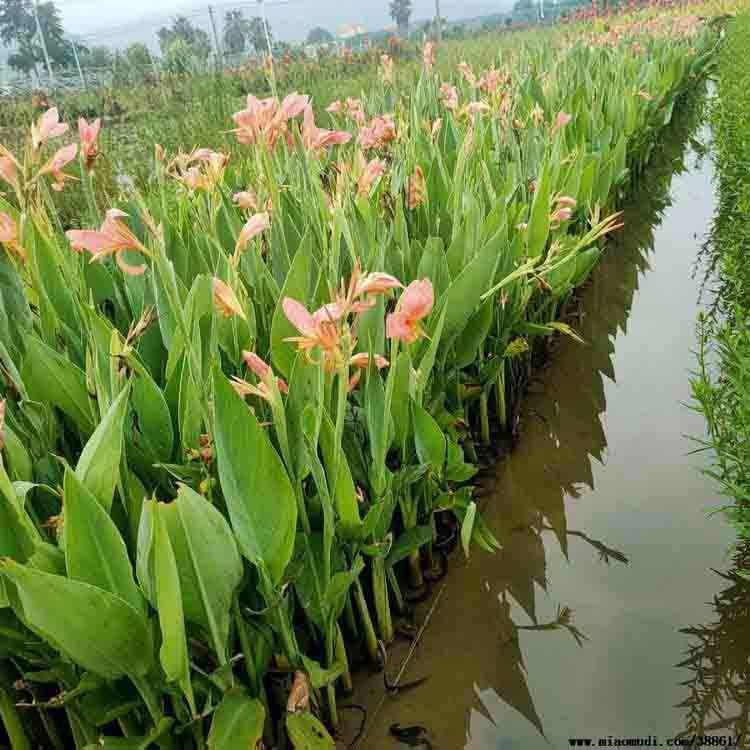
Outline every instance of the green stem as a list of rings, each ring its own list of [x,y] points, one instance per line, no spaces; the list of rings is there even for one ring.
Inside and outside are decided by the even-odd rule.
[[[507,411],[505,389],[505,362],[502,363],[497,379],[496,393],[497,397],[497,409],[498,421],[500,428],[503,433],[507,431]]]
[[[382,557],[377,557],[372,560],[372,582],[376,613],[381,640],[386,644],[390,643],[393,639],[394,634],[388,594],[388,588],[385,561]]]
[[[341,676],[342,685],[346,693],[351,693],[353,690],[353,686],[348,657],[345,645],[343,634],[339,625],[337,623],[336,630],[336,658],[344,665],[345,669]]]
[[[395,600],[396,610],[397,614],[403,614],[406,609],[405,603],[396,574],[393,567],[388,567],[386,572],[388,581]]]
[[[12,750],[31,750],[31,746],[19,715],[14,703],[9,694],[6,690],[0,688],[0,715],[10,742],[10,746]]]
[[[379,660],[379,652],[376,634],[361,584],[359,578],[355,583],[354,593],[365,633],[365,641],[368,654],[372,662],[376,664]]]
[[[239,637],[242,654],[251,694],[255,697],[259,697],[261,690],[260,678],[255,667],[255,661],[251,642],[245,621],[241,613],[237,597],[235,595],[232,606],[235,623]]]
[[[489,423],[488,400],[487,393],[483,391],[480,396],[480,410],[481,432],[481,436],[482,442],[485,446],[490,444],[490,428]]]
[[[421,564],[420,550],[418,549],[411,552],[408,559],[410,580],[411,585],[416,589],[421,589],[424,585],[424,581]]]

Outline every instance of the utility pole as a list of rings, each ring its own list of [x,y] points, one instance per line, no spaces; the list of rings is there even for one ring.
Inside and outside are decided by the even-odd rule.
[[[50,81],[50,83],[54,85],[55,81],[45,39],[40,22],[38,14],[38,0],[34,0],[32,7],[34,17],[37,31],[44,56],[47,69]]]
[[[544,0],[539,0],[539,14],[540,22],[544,20],[545,16],[544,15]]]
[[[208,9],[213,35],[215,47],[215,52],[217,63],[217,68],[223,67],[223,56],[218,36],[213,7],[209,5]]]
[[[440,0],[435,0],[435,22],[437,29],[437,40],[438,42],[442,40],[442,21],[440,9]]]
[[[264,0],[257,0],[257,2],[261,7],[261,14],[267,45],[269,58],[273,57],[271,40],[269,30],[266,13],[265,4]]]
[[[71,39],[70,41],[72,48],[76,65],[82,85],[85,91],[87,88],[87,82],[82,70],[80,63],[76,45],[74,40]]]

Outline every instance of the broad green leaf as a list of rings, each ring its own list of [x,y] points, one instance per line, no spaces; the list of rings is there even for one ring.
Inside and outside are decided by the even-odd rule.
[[[294,490],[283,463],[254,414],[235,391],[225,376],[217,369],[214,374],[215,436],[219,478],[233,528],[241,551],[251,562],[267,570],[275,582],[280,581],[292,555],[296,530],[297,508]]]
[[[265,721],[265,710],[263,704],[258,700],[250,697],[245,691],[237,689],[226,693],[213,716],[208,741],[208,750],[254,750],[258,747],[263,735],[263,729]]]
[[[470,547],[477,510],[475,501],[470,501],[467,508],[461,527],[461,534],[460,532],[462,546],[466,556],[469,557],[470,553]]]
[[[127,412],[130,389],[128,385],[119,395],[112,404],[83,449],[76,467],[76,476],[108,512],[112,505],[114,491],[118,481],[123,443],[123,431],[124,419]]]
[[[27,561],[34,553],[34,537],[29,526],[29,521],[6,472],[0,455],[0,558],[8,557],[22,563]]]
[[[71,470],[67,468],[64,481],[64,514],[65,558],[68,575],[71,579],[90,584],[120,597],[135,609],[145,614],[145,602],[134,579],[132,567],[125,543],[112,519],[93,495]]]
[[[342,449],[338,467],[338,479],[332,493],[335,507],[340,520],[350,526],[356,526],[361,522],[357,495],[347,459]],[[335,428],[327,412],[323,418],[320,436],[320,444],[327,475],[331,481],[335,459]]]
[[[485,339],[492,325],[495,300],[490,296],[471,317],[461,336],[456,343],[455,354],[455,363],[458,368],[465,368],[472,364],[477,356],[479,348]]]
[[[304,667],[310,679],[310,683],[314,688],[319,689],[325,687],[333,682],[344,673],[345,667],[343,663],[339,662],[335,662],[332,667],[326,668],[322,667],[317,661],[309,658],[302,654],[302,659]]]
[[[431,525],[423,525],[414,527],[403,532],[394,543],[386,559],[386,565],[390,567],[407,558],[410,554],[433,541],[433,531]]]
[[[85,669],[107,679],[115,679],[127,675],[144,676],[153,664],[153,646],[150,627],[145,617],[121,598],[88,584],[32,569],[7,559],[0,562],[0,573],[6,581],[14,610],[24,623],[73,661]]]
[[[334,750],[335,743],[322,723],[310,712],[302,713],[288,713],[286,719],[286,726],[288,735],[295,750]]]
[[[146,369],[136,372],[133,380],[131,404],[137,417],[137,431],[133,430],[132,441],[135,446],[146,454],[153,463],[166,462],[171,460],[174,442],[173,426],[169,409],[163,393]]]
[[[162,640],[159,654],[162,668],[168,681],[178,683],[189,704],[193,717],[197,713],[192,689],[180,584],[175,557],[160,509],[161,504],[151,500],[152,505],[154,561],[154,585],[156,604],[162,636]]]
[[[180,485],[177,500],[159,509],[167,528],[176,560],[185,618],[205,628],[209,634],[220,664],[225,664],[232,598],[242,578],[242,563],[232,530],[223,516],[208,500],[185,485]]]
[[[414,428],[414,437],[417,454],[420,463],[431,465],[434,469],[441,473],[446,459],[446,441],[445,436],[434,418],[422,407],[412,401],[412,416]]]
[[[32,400],[50,404],[58,408],[73,420],[80,432],[88,437],[93,431],[95,427],[84,372],[61,354],[57,353],[33,336],[27,341],[27,348],[21,372],[21,376]]]
[[[550,226],[550,172],[549,165],[545,164],[541,177],[536,186],[527,231],[528,252],[529,258],[536,258],[542,254],[547,242]]]

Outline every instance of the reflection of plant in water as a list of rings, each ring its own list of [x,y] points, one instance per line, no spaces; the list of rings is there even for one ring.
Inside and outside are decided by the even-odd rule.
[[[719,730],[738,736],[747,736],[750,720],[750,596],[750,582],[738,572],[750,568],[750,544],[744,544],[735,555],[733,570],[718,575],[730,583],[728,587],[715,596],[713,604],[716,620],[710,624],[685,628],[680,631],[691,637],[686,659],[677,666],[691,670],[692,676],[684,683],[690,695],[679,705],[686,709],[685,730],[681,736],[694,734],[702,735],[709,731]]]

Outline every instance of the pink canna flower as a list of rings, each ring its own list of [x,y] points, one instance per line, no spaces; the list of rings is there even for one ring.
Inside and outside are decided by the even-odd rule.
[[[426,182],[423,171],[418,164],[413,175],[409,180],[407,200],[408,209],[413,210],[426,201],[427,197],[427,191]]]
[[[252,145],[258,142],[264,142],[269,149],[273,148],[279,137],[288,134],[288,121],[300,115],[309,104],[309,98],[295,92],[290,94],[281,103],[277,97],[270,97],[261,100],[249,94],[247,98],[247,108],[233,115],[233,119],[238,127],[233,131],[241,144]]]
[[[384,148],[392,141],[396,139],[396,130],[394,121],[392,116],[388,115],[374,117],[368,126],[361,128],[358,137],[358,142],[364,150],[371,149],[380,149]]]
[[[491,94],[497,92],[503,81],[503,77],[501,72],[494,68],[493,68],[481,74],[478,84],[479,88]]]
[[[52,188],[59,192],[63,190],[66,179],[76,179],[71,176],[63,173],[62,169],[75,159],[78,149],[78,144],[74,143],[67,146],[60,148],[53,156],[40,170],[38,176],[52,174],[53,178]]]
[[[436,46],[434,42],[428,40],[423,47],[423,61],[424,67],[427,72],[431,72],[435,66],[436,60]]]
[[[570,209],[574,209],[576,207],[577,203],[576,199],[569,196],[563,196],[556,198],[555,202],[557,206]]]
[[[6,213],[0,211],[0,245],[4,246],[8,252],[14,255],[24,264],[27,259],[26,252],[20,244],[18,234],[18,228],[16,222]]]
[[[333,114],[339,115],[344,113],[346,108],[344,103],[340,100],[337,100],[332,103],[326,108],[326,112]]]
[[[101,119],[97,118],[94,122],[90,124],[83,118],[79,118],[78,123],[79,136],[81,147],[81,153],[86,163],[86,166],[90,169],[99,152],[98,149],[98,138],[101,127]]]
[[[434,292],[432,284],[428,278],[412,282],[402,294],[395,312],[391,313],[386,320],[386,335],[390,338],[401,340],[407,343],[412,343],[425,334],[420,326],[420,321],[429,315],[434,305]]]
[[[480,101],[472,101],[466,106],[465,110],[469,115],[482,114],[490,111],[490,107],[487,103]]]
[[[370,360],[370,356],[367,352],[362,352],[351,357],[350,362],[350,367],[356,368],[356,372],[350,377],[348,385],[348,391],[350,392],[356,388],[362,377],[362,372],[369,367]],[[380,355],[374,355],[373,362],[377,369],[383,369],[389,365],[388,360]]]
[[[226,319],[236,316],[246,320],[246,316],[238,299],[233,289],[223,281],[217,278],[213,278],[213,298],[216,311]]]
[[[122,220],[128,215],[118,209],[109,209],[100,230],[69,230],[66,234],[74,250],[79,251],[86,250],[92,254],[91,262],[101,261],[105,258],[113,255],[118,266],[122,271],[130,275],[142,275],[147,269],[146,265],[134,266],[125,262],[124,253],[130,250],[135,251],[150,257],[150,253],[142,244]]]
[[[233,200],[242,211],[257,211],[258,205],[258,198],[256,193],[251,190],[238,192],[233,195]]]
[[[360,352],[351,357],[350,362],[350,366],[362,369],[366,369],[369,367],[370,359],[370,355],[365,352]],[[373,358],[373,362],[377,369],[382,369],[388,366],[389,364],[388,360],[384,357],[376,354]]]
[[[394,63],[392,58],[388,54],[383,54],[381,57],[381,77],[384,84],[389,85],[393,85],[394,81]]]
[[[249,219],[243,227],[238,237],[235,248],[235,258],[237,258],[246,248],[251,239],[259,235],[270,228],[270,218],[267,212],[256,214]]]
[[[451,111],[455,111],[459,105],[459,101],[457,88],[449,83],[446,82],[441,85],[440,90],[440,96],[443,103],[446,108]]]
[[[550,216],[550,223],[553,228],[557,228],[561,223],[570,219],[572,215],[572,209],[568,207],[563,207],[555,210]]]
[[[323,356],[322,364],[327,371],[334,371],[341,360],[340,337],[340,331],[332,313],[329,319],[325,319],[318,313],[317,320],[299,301],[286,297],[282,302],[282,308],[287,318],[301,335],[284,339],[286,341],[297,344],[298,349],[304,353],[309,362],[314,362],[311,356],[313,350],[318,347],[322,350]]]
[[[319,128],[315,125],[312,107],[308,105],[304,111],[304,116],[302,132],[302,138],[305,149],[309,152],[314,154],[330,146],[337,145],[342,145],[348,143],[352,137],[350,133],[343,131],[333,131]]]
[[[376,180],[382,176],[386,170],[386,162],[376,158],[367,163],[358,180],[357,186],[359,195],[366,198],[369,197],[372,187]]]
[[[566,126],[572,119],[572,116],[562,111],[557,114],[555,122],[552,128],[552,133],[556,132],[559,129]]]
[[[468,63],[463,61],[458,64],[457,68],[466,81],[470,84],[471,87],[476,87],[478,84],[476,77]]]
[[[31,132],[33,148],[37,150],[49,140],[63,135],[68,129],[68,124],[59,122],[59,113],[57,107],[53,107],[42,114],[36,124],[32,124]]]
[[[0,155],[0,179],[10,184],[13,188],[17,190],[19,186],[18,177],[18,165],[14,158],[10,154]]]
[[[356,281],[355,290],[354,294],[358,297],[371,294],[383,294],[395,288],[403,288],[403,284],[398,279],[391,275],[380,272],[373,272],[366,275]]]
[[[242,355],[244,361],[250,370],[252,370],[261,381],[266,381],[269,376],[273,378],[273,372],[270,366],[254,352],[244,351]],[[288,385],[281,377],[276,378],[277,387],[281,393],[287,394],[289,390]]]

